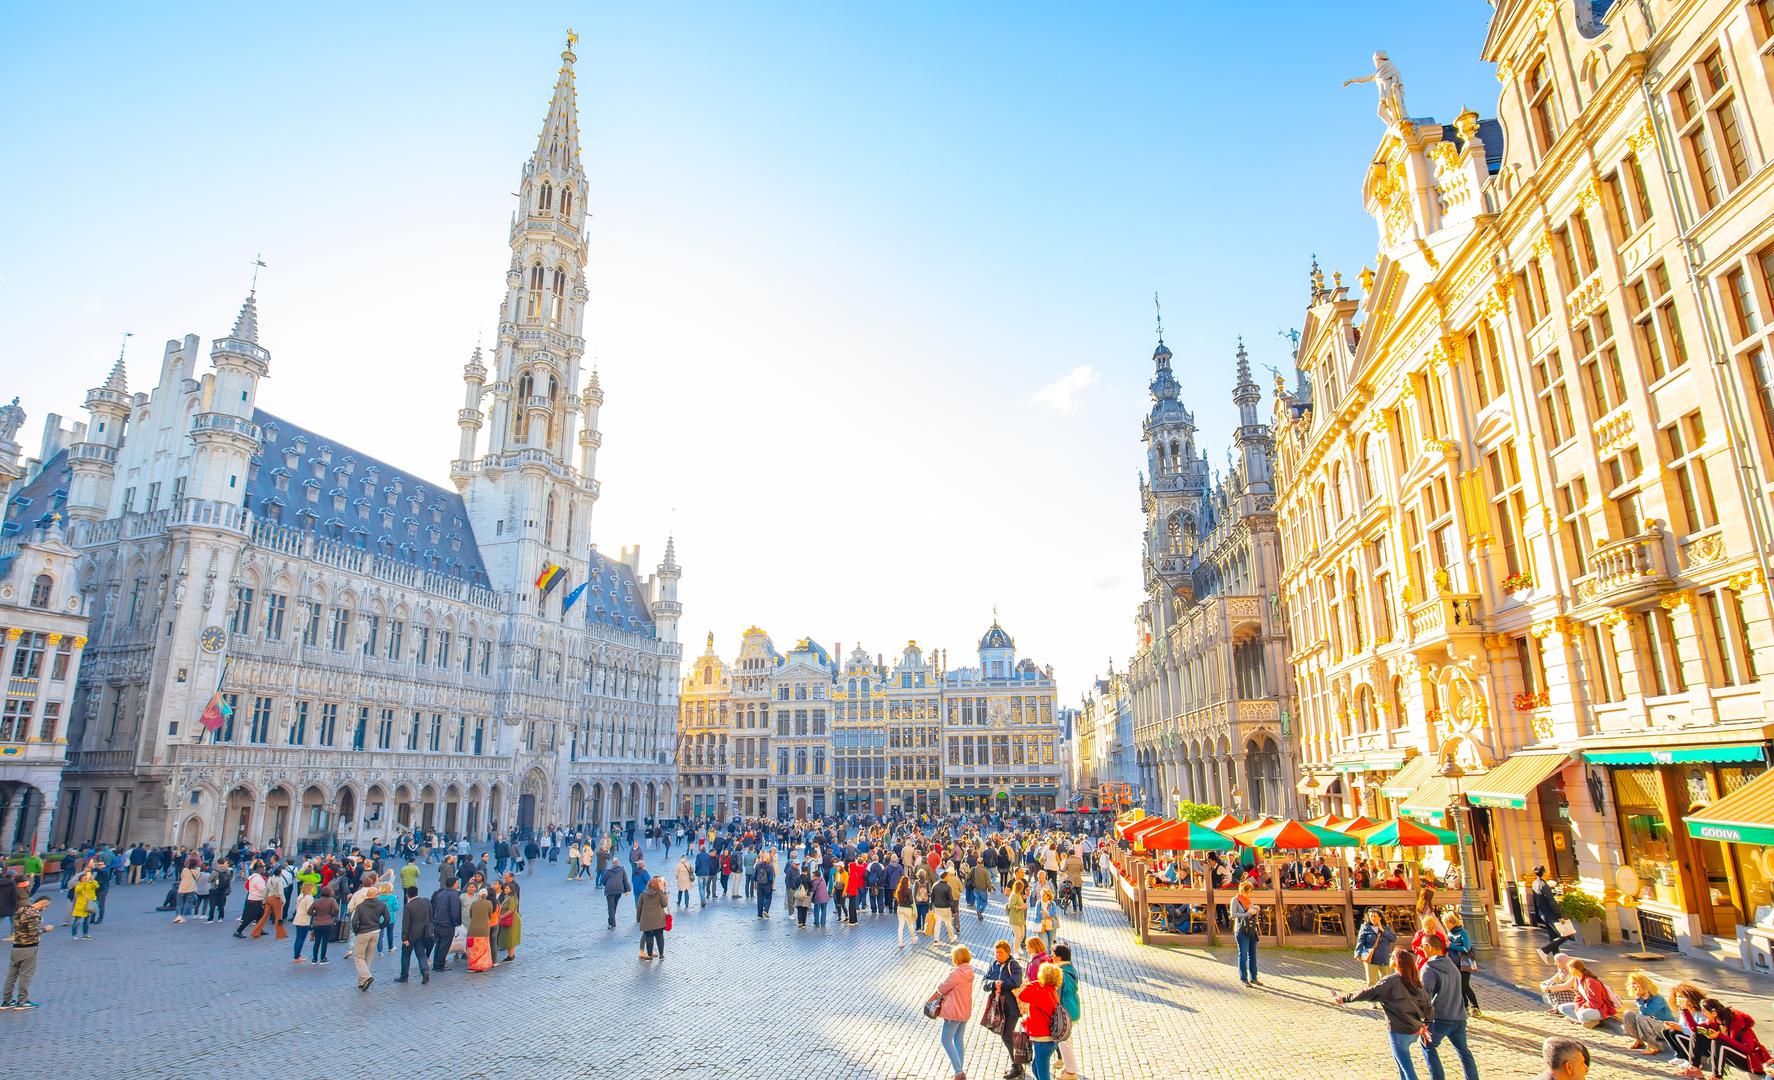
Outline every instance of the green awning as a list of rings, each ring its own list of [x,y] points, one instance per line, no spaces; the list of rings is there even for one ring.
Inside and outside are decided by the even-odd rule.
[[[1765,772],[1736,791],[1696,811],[1684,819],[1690,836],[1713,841],[1761,845],[1774,845],[1774,772]]]
[[[992,793],[990,789],[982,788],[959,788],[955,789],[947,789],[944,793],[952,797],[989,797]]]
[[[1330,766],[1333,770],[1343,773],[1368,772],[1390,772],[1401,768],[1409,755],[1409,750],[1373,752],[1358,758],[1333,761]]]
[[[1582,755],[1587,762],[1601,765],[1620,766],[1646,766],[1692,763],[1735,763],[1758,762],[1764,760],[1764,743],[1676,747],[1664,749],[1585,751]]]

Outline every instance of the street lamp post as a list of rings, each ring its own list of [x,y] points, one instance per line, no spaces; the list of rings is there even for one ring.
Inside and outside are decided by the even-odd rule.
[[[1455,760],[1448,760],[1437,773],[1447,782],[1450,797],[1447,815],[1454,826],[1461,868],[1460,911],[1462,921],[1472,942],[1474,954],[1488,954],[1492,948],[1491,924],[1475,886],[1477,875],[1476,855],[1471,846],[1471,801],[1460,791],[1465,771]]]

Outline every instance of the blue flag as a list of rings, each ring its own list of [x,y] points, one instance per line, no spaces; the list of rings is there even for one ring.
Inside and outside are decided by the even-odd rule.
[[[589,582],[583,582],[574,588],[564,597],[562,610],[563,616],[567,613],[580,597]]]

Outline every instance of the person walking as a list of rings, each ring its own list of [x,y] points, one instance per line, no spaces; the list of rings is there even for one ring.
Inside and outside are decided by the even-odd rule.
[[[431,949],[431,920],[430,901],[419,894],[417,885],[403,887],[404,899],[401,916],[401,963],[400,974],[394,981],[402,983],[409,981],[409,963],[416,957],[422,984],[429,983],[428,959]]]
[[[391,925],[391,916],[376,887],[377,878],[374,873],[364,875],[368,894],[353,902],[351,914],[351,928],[354,934],[352,953],[358,976],[358,990],[367,991],[373,982],[371,959],[384,927]]]
[[[1233,925],[1238,954],[1239,978],[1244,986],[1259,986],[1257,963],[1258,928],[1256,924],[1257,907],[1252,897],[1252,882],[1247,878],[1239,883],[1237,890],[1228,906],[1229,915]]]
[[[90,924],[97,907],[98,883],[93,872],[88,870],[82,871],[71,887],[72,905],[70,912],[70,932],[73,939],[90,938]]]
[[[688,908],[690,891],[695,882],[694,870],[687,852],[681,856],[676,868],[677,904],[679,908]]]
[[[328,950],[335,936],[340,909],[331,886],[321,886],[309,911],[311,930],[313,937],[310,961],[317,965],[329,965]]]
[[[1077,1025],[1081,1018],[1081,1003],[1077,974],[1072,962],[1072,951],[1069,943],[1061,942],[1053,947],[1053,962],[1061,969],[1062,981],[1059,990],[1060,1003],[1069,1020],[1064,1037],[1058,1041],[1057,1048],[1062,1061],[1063,1071],[1061,1080],[1078,1080],[1079,1066],[1076,1044]]]
[[[1010,940],[1020,949],[1021,944],[1028,936],[1026,930],[1029,903],[1027,882],[1019,878],[1010,883],[1006,907],[1007,919],[1011,934]]]
[[[973,863],[969,871],[968,881],[972,894],[973,904],[976,914],[976,921],[983,923],[992,887],[992,874],[982,859]]]
[[[251,933],[250,937],[260,937],[265,927],[271,924],[276,939],[287,939],[288,933],[285,924],[285,871],[279,870],[265,874],[265,892],[262,912]]]
[[[952,966],[936,988],[935,996],[940,999],[937,1016],[942,1022],[941,1044],[951,1063],[955,1080],[966,1080],[963,1053],[963,1041],[967,1022],[971,1018],[973,975],[970,950],[962,945],[955,945],[950,952]]]
[[[1429,1060],[1429,1052],[1421,1039],[1431,1017],[1431,1002],[1419,976],[1415,955],[1406,949],[1394,949],[1393,972],[1378,983],[1353,994],[1333,995],[1332,1002],[1338,1005],[1354,1002],[1375,1001],[1380,1004],[1387,1018],[1390,1045],[1400,1080],[1419,1080],[1410,1051],[1413,1046],[1422,1048],[1425,1060]]]
[[[1396,945],[1397,935],[1384,921],[1380,907],[1373,907],[1368,909],[1358,934],[1355,957],[1362,962],[1368,986],[1374,986],[1389,971],[1392,952]]]
[[[986,973],[981,987],[989,993],[985,1016],[990,1017],[995,1009],[1000,1022],[996,1029],[1011,1061],[1010,1068],[1004,1075],[1005,1080],[1017,1080],[1024,1075],[1022,1064],[1016,1060],[1014,1040],[1020,1013],[1015,994],[1024,982],[1022,966],[1016,961],[1011,941],[999,940],[994,944],[994,958]]]
[[[1547,943],[1537,950],[1544,960],[1551,961],[1569,937],[1560,933],[1558,924],[1562,917],[1553,883],[1548,878],[1546,868],[1542,864],[1533,869],[1534,879],[1531,890],[1531,910],[1534,921],[1539,923],[1547,937]]]
[[[658,959],[663,960],[665,956],[665,932],[669,917],[669,900],[663,878],[654,878],[640,894],[637,906],[637,925],[641,934],[641,950],[638,957],[643,961],[654,960],[656,951]]]
[[[602,882],[608,910],[607,917],[607,928],[613,930],[616,926],[615,915],[621,899],[630,889],[628,877],[619,860],[611,859],[603,873]]]
[[[1056,1023],[1063,1023],[1055,1015],[1064,1012],[1058,996],[1063,982],[1063,973],[1057,964],[1049,962],[1041,964],[1034,981],[1025,985],[1017,994],[1024,1029],[1032,1043],[1032,1069],[1036,1080],[1051,1080],[1051,1061],[1055,1051],[1057,1038],[1054,1031]]]
[[[187,859],[179,871],[177,887],[177,903],[174,923],[184,923],[187,914],[196,915],[197,906],[196,892],[199,869],[196,859]]]
[[[906,944],[908,930],[914,946],[918,939],[918,929],[916,923],[916,912],[910,875],[902,874],[894,887],[892,898],[897,914],[897,930],[898,948],[903,949]]]
[[[38,949],[42,934],[52,931],[53,927],[42,922],[42,914],[51,904],[49,897],[31,900],[32,882],[28,877],[17,884],[18,902],[12,920],[9,960],[3,988],[0,992],[0,1008],[12,1010],[28,1010],[38,1008],[37,1004],[29,999],[29,989],[37,967]]]
[[[447,969],[455,931],[462,921],[462,894],[452,883],[440,884],[429,900],[430,934],[433,952],[431,970],[435,972]]]
[[[497,926],[497,947],[503,949],[505,954],[501,962],[514,962],[516,949],[521,942],[522,920],[520,906],[520,890],[509,871],[502,885],[503,892],[498,905]]]
[[[312,929],[312,908],[315,900],[313,883],[305,880],[300,884],[290,921],[295,927],[292,962],[298,964],[303,962],[303,946]]]
[[[490,970],[493,965],[491,938],[492,924],[495,918],[495,907],[485,890],[473,892],[473,899],[469,902],[466,926],[466,957],[467,969],[471,972],[482,972]],[[613,926],[614,904],[611,913]]]
[[[759,919],[768,920],[775,878],[772,854],[765,853],[757,859],[753,873],[747,880],[754,883],[758,915]]]
[[[1471,979],[1477,965],[1470,936],[1459,913],[1451,910],[1444,919],[1448,932],[1448,956],[1460,973],[1463,995],[1469,1016],[1478,1017],[1482,1015],[1475,995],[1471,987]]]
[[[705,907],[715,890],[715,873],[718,866],[718,857],[709,852],[705,842],[699,842],[694,862],[694,868],[698,880],[699,900],[699,907]]]
[[[1428,1027],[1428,1041],[1424,1048],[1431,1080],[1446,1080],[1438,1049],[1444,1039],[1452,1045],[1460,1061],[1464,1080],[1478,1080],[1478,1070],[1467,1041],[1467,1005],[1458,967],[1447,953],[1441,939],[1430,935],[1423,943],[1428,959],[1419,972],[1431,1005],[1431,1017]]]
[[[931,888],[930,895],[930,905],[932,916],[930,931],[932,945],[940,945],[943,938],[947,937],[951,943],[958,942],[958,930],[955,922],[951,917],[951,910],[958,910],[958,901],[953,895],[949,881],[946,875],[939,878]]]
[[[1060,924],[1060,909],[1051,888],[1042,888],[1039,901],[1034,905],[1032,913],[1039,931],[1047,946],[1047,950],[1051,952],[1057,937]]]

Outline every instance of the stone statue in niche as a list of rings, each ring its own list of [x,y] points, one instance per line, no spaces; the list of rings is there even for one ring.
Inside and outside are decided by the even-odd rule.
[[[1345,80],[1343,86],[1371,82],[1375,83],[1378,91],[1378,117],[1389,126],[1399,123],[1407,119],[1402,86],[1402,76],[1397,66],[1392,63],[1384,51],[1377,51],[1373,54],[1374,72],[1368,75]]]

